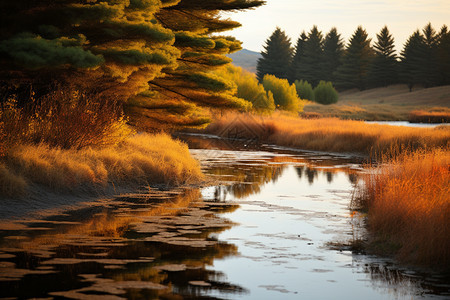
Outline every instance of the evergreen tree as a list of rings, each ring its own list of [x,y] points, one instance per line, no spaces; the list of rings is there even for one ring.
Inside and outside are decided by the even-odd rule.
[[[371,41],[368,37],[367,32],[359,25],[357,29],[353,34],[345,51],[342,59],[342,63],[335,72],[336,80],[336,86],[340,89],[346,89],[357,88],[361,90],[366,88],[367,73],[373,56],[373,50],[370,45]]]
[[[300,67],[301,62],[304,57],[304,45],[307,39],[307,35],[306,35],[305,31],[303,31],[297,41],[294,54],[292,60],[289,72],[289,81],[292,82],[296,81],[300,76],[301,72]]]
[[[261,52],[262,57],[258,60],[257,65],[257,78],[261,83],[265,74],[275,75],[278,78],[288,78],[288,71],[291,63],[293,52],[291,45],[290,39],[286,36],[285,32],[278,27],[266,41],[266,45],[264,47],[265,50]]]
[[[430,22],[422,29],[424,40],[423,38],[425,48],[423,54],[421,61],[421,66],[423,75],[422,82],[425,87],[430,87],[436,85],[438,80],[438,66],[437,53],[438,37],[436,33]]]
[[[438,85],[446,85],[450,84],[450,33],[448,30],[447,26],[444,25],[441,30],[438,36],[437,56],[438,64],[439,76]]]
[[[240,23],[220,18],[221,11],[246,9],[260,6],[265,1],[253,0],[217,0],[208,2],[197,0],[165,0],[161,1],[135,0],[66,0],[62,1],[44,0],[0,1],[0,66],[0,79],[4,97],[1,101],[12,96],[22,99],[31,99],[30,86],[32,86],[35,99],[42,97],[53,89],[55,83],[66,85],[70,83],[75,89],[121,100],[127,106],[127,110],[135,119],[135,125],[150,119],[164,122],[168,120],[163,118],[169,114],[176,116],[169,121],[184,124],[200,124],[206,122],[204,106],[245,108],[246,104],[230,94],[236,86],[209,74],[210,70],[230,62],[223,54],[239,50],[241,43],[230,37],[210,34],[238,27]]]
[[[297,79],[305,80],[312,84],[313,86],[317,85],[324,75],[321,67],[323,50],[323,37],[322,32],[318,30],[317,26],[313,26],[303,46],[303,57],[300,61],[298,67],[299,71],[299,75]]]
[[[208,107],[248,110],[252,107],[249,102],[234,96],[237,87],[232,81],[217,77],[212,71],[232,61],[224,55],[241,49],[241,43],[232,37],[212,34],[232,29],[241,25],[237,22],[227,19],[221,19],[222,11],[234,11],[261,6],[265,1],[253,0],[216,0],[212,1],[190,0],[181,0],[180,2],[160,10],[156,15],[157,20],[167,28],[176,33],[174,45],[180,53],[176,69],[165,70],[164,75],[149,82],[151,90],[159,93],[156,99],[151,97],[144,102],[144,106],[150,105],[154,111],[151,115],[147,113],[144,117],[163,123],[167,120],[172,123],[176,121],[182,125],[201,125],[210,121]],[[165,108],[166,101],[170,103],[169,110]],[[142,110],[142,105],[137,108],[138,113]],[[164,108],[163,115],[157,110]],[[141,94],[138,101],[142,101]]]
[[[381,30],[379,34],[377,34],[377,41],[374,45],[375,52],[375,56],[370,68],[369,75],[369,85],[374,87],[387,86],[396,83],[398,79],[398,65],[397,58],[395,53],[394,44],[394,40],[386,25]]]
[[[322,66],[323,74],[322,79],[325,81],[335,82],[336,80],[334,73],[340,65],[344,49],[344,44],[341,38],[341,35],[337,33],[337,28],[332,28],[329,33],[325,36],[323,47]]]
[[[407,40],[401,53],[401,62],[400,67],[401,81],[407,84],[411,92],[413,87],[413,86],[422,82],[424,75],[422,66],[423,60],[423,56],[426,48],[424,38],[417,29]]]

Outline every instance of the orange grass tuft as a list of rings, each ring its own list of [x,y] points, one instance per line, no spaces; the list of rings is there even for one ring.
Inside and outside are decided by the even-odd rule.
[[[125,140],[118,144],[100,148],[68,149],[62,149],[50,147],[44,144],[36,145],[22,145],[12,149],[4,159],[4,165],[0,165],[0,182],[2,186],[0,193],[6,196],[13,196],[22,194],[28,183],[37,183],[61,191],[92,190],[96,191],[111,183],[116,185],[131,184],[138,184],[142,185],[158,183],[172,185],[195,183],[204,179],[198,163],[190,154],[187,145],[179,141],[174,140],[167,134],[139,134]]]
[[[446,268],[450,268],[450,150],[435,149],[428,152],[423,150],[403,154],[393,159],[389,159],[378,167],[373,169],[363,177],[364,184],[360,189],[359,206],[368,210],[369,231],[373,234],[374,240],[373,246],[379,244],[387,244],[394,245],[395,253],[399,259],[410,262],[428,265],[435,265]]]
[[[450,127],[446,126],[440,129],[422,128],[413,128],[401,126],[393,126],[374,124],[368,124],[362,121],[342,120],[334,118],[304,119],[280,113],[276,113],[269,117],[247,114],[229,113],[219,118],[206,128],[206,132],[220,135],[226,137],[249,138],[253,139],[257,137],[260,142],[276,144],[282,146],[304,149],[324,151],[343,152],[357,152],[367,154],[377,154],[405,149],[444,147],[450,147]]]
[[[409,122],[418,123],[450,123],[450,109],[442,109],[439,111],[429,111],[419,110],[411,111],[408,118]]]

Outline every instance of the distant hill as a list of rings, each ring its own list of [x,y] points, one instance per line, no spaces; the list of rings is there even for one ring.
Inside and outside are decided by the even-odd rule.
[[[261,56],[262,55],[258,52],[251,51],[246,49],[244,49],[237,52],[227,55],[229,57],[233,59],[233,64],[240,67],[253,73],[256,73],[256,69],[257,61]]]

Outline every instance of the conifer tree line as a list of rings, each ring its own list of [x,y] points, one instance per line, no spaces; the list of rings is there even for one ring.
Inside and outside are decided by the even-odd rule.
[[[376,36],[376,40],[372,42],[363,26],[358,26],[346,45],[335,27],[325,34],[320,31],[317,26],[313,26],[308,33],[303,30],[293,47],[289,37],[278,27],[267,40],[257,64],[257,77],[260,82],[266,73],[287,79],[292,83],[296,81],[306,82],[315,87],[322,81],[331,82],[340,90],[356,88],[362,90],[369,88],[382,87],[399,83],[407,84],[411,90],[416,85],[428,87],[450,84],[450,32],[445,24],[438,33],[429,22],[422,30],[417,30],[409,37],[399,55],[395,51],[395,41],[387,26],[384,26]]]
[[[38,102],[63,85],[84,94],[92,94],[107,99],[117,99],[123,106],[135,125],[172,123],[183,125],[200,125],[209,122],[209,107],[248,109],[248,102],[233,96],[234,85],[210,72],[231,62],[225,55],[241,49],[241,43],[234,38],[223,34],[223,32],[241,26],[238,22],[222,17],[221,12],[253,9],[265,3],[259,0],[60,0],[9,0],[0,2],[0,104],[4,107],[6,102],[14,98],[23,106],[33,99]]]

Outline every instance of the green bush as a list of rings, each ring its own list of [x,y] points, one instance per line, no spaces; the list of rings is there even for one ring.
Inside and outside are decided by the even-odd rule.
[[[296,86],[297,93],[298,95],[301,99],[314,101],[314,94],[312,86],[307,81],[301,80],[297,80],[294,82],[295,88]]]
[[[242,68],[230,65],[223,69],[217,71],[216,74],[226,79],[234,82],[237,86],[237,90],[234,96],[241,98],[248,101],[252,103],[254,110],[258,112],[264,112],[269,113],[275,110],[275,105],[273,95],[269,90],[267,93],[263,86],[258,81],[255,76],[251,73],[242,69]]]
[[[280,79],[272,75],[266,74],[263,79],[263,85],[265,90],[273,93],[273,97],[277,108],[293,112],[299,112],[303,110],[303,106],[297,94],[294,84],[290,85],[286,79]]]
[[[338,93],[333,86],[331,82],[320,81],[318,85],[314,88],[314,100],[319,103],[324,104],[332,104],[337,102],[338,100]]]

